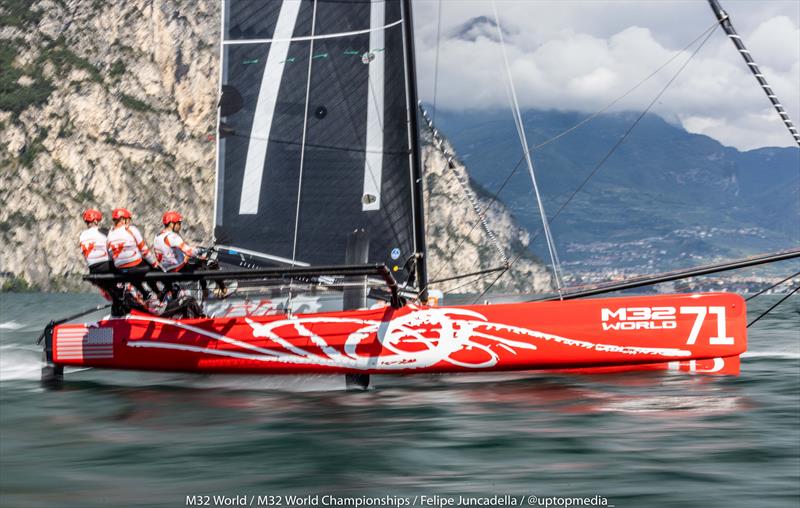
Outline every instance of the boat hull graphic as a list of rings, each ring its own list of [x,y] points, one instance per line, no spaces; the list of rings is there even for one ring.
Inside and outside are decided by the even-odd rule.
[[[94,323],[58,325],[53,332],[53,360],[55,364],[143,370],[267,374],[328,373],[396,374],[517,370],[602,371],[665,369],[728,374],[739,372],[738,356],[746,350],[746,318],[744,301],[739,295],[721,293],[592,299],[563,302],[539,302],[453,307],[405,307],[285,316],[263,316],[177,320],[137,313]]]

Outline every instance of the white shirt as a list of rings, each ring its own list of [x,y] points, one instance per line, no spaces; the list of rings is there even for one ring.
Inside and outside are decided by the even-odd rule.
[[[139,230],[134,226],[123,226],[121,225],[112,229],[107,236],[108,250],[117,268],[127,268],[139,265],[143,259],[153,266],[157,266],[156,259],[149,250]]]
[[[154,250],[159,263],[164,271],[178,271],[188,262],[189,258],[197,255],[194,249],[183,241],[176,231],[164,230],[155,237],[154,242]]]
[[[98,227],[94,226],[83,231],[80,235],[79,241],[81,250],[88,267],[110,260],[107,249],[107,237],[103,233],[99,231]]]

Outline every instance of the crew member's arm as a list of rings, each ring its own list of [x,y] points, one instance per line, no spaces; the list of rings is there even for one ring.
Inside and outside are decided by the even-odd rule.
[[[191,246],[182,239],[177,233],[172,232],[165,237],[165,242],[167,246],[179,249],[182,252],[188,257],[200,257],[200,250]]]
[[[159,264],[154,254],[150,250],[146,244],[141,234],[138,229],[134,226],[129,226],[129,230],[133,237],[137,247],[141,253],[142,257],[151,267],[155,268],[159,268]]]

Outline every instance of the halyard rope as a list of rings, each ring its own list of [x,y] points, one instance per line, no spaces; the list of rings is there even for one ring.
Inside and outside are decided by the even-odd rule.
[[[714,25],[705,30],[701,36],[695,39],[690,45],[704,35],[705,37],[700,44],[655,97],[622,136],[581,183],[564,202],[550,219],[550,221],[554,221],[578,193],[599,170],[638,124],[670,86],[677,78],[705,44],[711,36],[718,23],[714,23]],[[540,229],[530,239],[531,244],[537,238],[541,231]],[[662,65],[658,70],[648,76],[645,81],[665,66]],[[509,265],[510,269],[519,257]],[[630,90],[626,94],[636,88],[635,87]],[[489,286],[491,287],[496,280]]]
[[[507,88],[512,104],[515,123],[529,171],[541,218],[558,292],[561,294],[563,286],[560,263],[553,238],[550,231],[548,220],[538,186],[530,152],[531,150],[527,140],[521,116],[520,109],[505,46],[503,34],[495,1],[493,0],[492,4],[496,26],[504,62],[507,79]]]

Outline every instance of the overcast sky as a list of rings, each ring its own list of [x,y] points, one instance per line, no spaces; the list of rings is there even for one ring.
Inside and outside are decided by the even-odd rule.
[[[602,109],[678,53],[673,62],[611,110],[642,111],[669,80],[698,44],[686,51],[682,49],[716,22],[706,0],[642,0],[628,1],[574,0],[497,0],[497,6],[513,77],[522,107],[593,112]],[[652,110],[692,132],[702,133],[742,150],[765,146],[792,146],[796,144],[729,39],[719,27]],[[436,103],[440,111],[448,110],[508,108],[502,52],[494,27],[487,23],[469,23],[482,15],[494,20],[491,0],[444,0],[441,5]],[[792,119],[800,123],[800,0],[721,0],[734,26]],[[433,103],[439,4],[436,0],[414,0],[419,94],[426,103]]]

